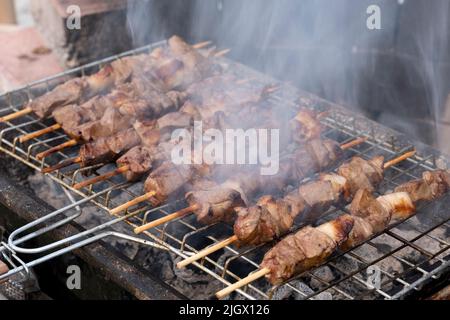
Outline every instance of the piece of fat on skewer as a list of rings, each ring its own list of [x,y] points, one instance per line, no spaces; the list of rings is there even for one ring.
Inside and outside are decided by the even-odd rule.
[[[375,233],[372,226],[368,221],[363,218],[358,216],[353,216],[354,224],[352,229],[348,236],[348,239],[341,244],[340,248],[345,251],[346,251],[360,244],[368,239]]]
[[[261,268],[271,270],[266,275],[267,280],[274,285],[280,284],[301,273],[311,268],[319,265],[334,253],[338,247],[347,239],[348,235],[353,227],[354,221],[353,217],[349,215],[344,215],[315,228],[308,226],[303,228],[296,233],[288,236],[282,240],[270,250],[266,254],[261,264]]]
[[[404,192],[400,192],[383,195],[375,199],[372,193],[364,189],[360,189],[357,193],[350,207],[350,210],[355,219],[354,226],[350,233],[348,240],[341,246],[342,249],[347,250],[358,245],[387,228],[392,221],[399,220],[403,220],[411,216],[415,211],[415,206],[408,193]]]
[[[356,193],[350,206],[350,211],[353,216],[357,216],[362,218],[366,220],[370,225],[373,232],[377,233],[385,229],[388,225],[391,220],[392,213],[390,209],[385,207],[378,201],[375,198],[372,191],[367,189],[359,189]]]
[[[354,220],[351,215],[343,215],[331,221],[325,223],[315,228],[319,231],[322,232],[332,239],[338,246],[347,239],[349,233],[353,226]]]
[[[344,177],[334,173],[323,173],[325,174],[320,174],[319,179],[322,181],[328,181],[330,182],[334,192],[336,194],[342,195],[343,198],[348,199],[351,197],[347,179]]]
[[[377,200],[383,207],[391,213],[391,221],[399,220],[403,220],[409,218],[416,210],[415,204],[413,202],[410,196],[407,192],[396,192],[394,193],[388,194],[378,197]]]

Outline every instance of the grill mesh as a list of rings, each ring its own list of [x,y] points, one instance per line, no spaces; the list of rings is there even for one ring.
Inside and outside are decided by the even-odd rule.
[[[313,299],[402,298],[412,290],[419,290],[423,283],[448,271],[448,262],[450,254],[450,212],[447,208],[450,202],[449,196],[419,208],[417,216],[392,226],[382,234],[347,252],[339,252],[323,265],[307,272],[278,287],[271,287],[262,279],[236,292],[235,298],[260,299],[293,297],[297,299]],[[289,85],[283,85],[282,89],[270,98],[283,107],[290,107],[299,94],[314,108],[324,108],[332,110],[322,120],[325,128],[324,135],[341,143],[347,142],[359,137],[367,137],[368,141],[346,152],[346,159],[357,154],[367,159],[376,155],[383,155],[388,159],[396,157],[415,147],[419,150],[415,156],[387,170],[384,181],[378,190],[381,194],[408,180],[419,178],[423,171],[447,167],[447,160],[434,150],[420,144],[412,143],[397,133],[380,125],[306,93],[300,93]],[[29,115],[6,124],[0,133],[0,150],[37,171],[77,155],[77,148],[55,154],[40,161],[36,159],[36,154],[70,139],[61,132],[51,133],[24,144],[19,143],[18,136],[50,126],[53,122],[36,120],[35,116]],[[86,175],[97,175],[112,169],[112,165],[103,166],[99,165],[78,170],[61,171],[47,175],[53,180],[71,192],[77,199],[90,198],[89,202],[107,211],[142,194],[142,183],[132,184],[125,183],[122,177],[116,177],[89,188],[78,191],[71,187],[84,179]],[[232,234],[232,228],[224,224],[200,226],[191,215],[173,221],[145,233],[141,236],[157,242],[180,257],[186,257],[189,252],[195,252]],[[237,249],[231,245],[193,265],[225,285],[235,282],[258,268],[258,264],[270,245],[247,249]],[[45,92],[73,76],[79,76],[97,71],[106,63],[124,56],[147,52],[166,43],[162,42],[88,65],[33,84],[0,97],[0,116],[19,110],[30,99]],[[115,217],[134,228],[179,209],[186,205],[182,199],[157,208],[145,204]],[[224,59],[223,63],[245,78],[250,78],[273,84],[274,80],[242,65]],[[345,207],[331,209],[321,220],[328,220],[347,211]]]

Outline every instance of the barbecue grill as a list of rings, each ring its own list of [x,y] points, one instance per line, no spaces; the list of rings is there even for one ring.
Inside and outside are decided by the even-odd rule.
[[[87,176],[99,175],[108,170],[109,166],[98,165],[74,170],[62,170],[46,175],[50,180],[61,186],[71,203],[37,219],[13,232],[0,248],[0,255],[10,268],[9,272],[0,276],[0,281],[17,274],[28,274],[33,267],[72,251],[97,242],[119,239],[171,253],[175,259],[187,258],[207,246],[215,243],[232,234],[232,227],[222,223],[202,227],[190,216],[180,218],[145,232],[138,236],[132,234],[133,229],[184,207],[187,203],[182,199],[156,207],[143,203],[120,214],[110,214],[111,210],[124,202],[140,196],[142,188],[139,183],[125,183],[122,177],[115,177],[98,184],[78,190],[72,187]],[[339,252],[322,265],[298,276],[284,284],[272,287],[262,279],[236,291],[232,299],[279,299],[290,297],[297,299],[403,299],[418,291],[431,282],[447,277],[449,273],[450,247],[450,212],[447,208],[450,204],[450,195],[437,201],[420,207],[416,216],[390,226],[384,233],[373,238],[347,252]],[[366,137],[367,141],[347,151],[347,158],[358,155],[366,159],[376,155],[384,155],[388,160],[415,148],[417,152],[415,156],[389,169],[378,192],[382,194],[409,180],[419,178],[424,171],[448,168],[448,159],[437,151],[421,143],[410,140],[403,135],[336,105],[284,83],[280,83],[281,89],[269,97],[272,103],[279,105],[280,109],[294,107],[299,95],[303,104],[314,110],[328,110],[327,114],[321,120],[325,128],[323,135],[340,143],[345,143],[360,137]],[[70,139],[64,133],[52,132],[22,144],[17,137],[50,126],[47,121],[37,120],[32,114],[2,125],[0,133],[0,151],[38,172],[61,161],[72,158],[76,153],[74,149],[62,151],[38,161],[36,154]],[[217,289],[235,282],[259,268],[258,263],[270,246],[264,246],[240,249],[230,246],[193,264],[194,271],[206,274],[211,282],[217,283]],[[0,97],[0,116],[19,110],[31,99],[48,91],[72,77],[95,73],[107,63],[126,56],[149,52],[158,47],[167,45],[165,41],[99,61],[29,85]],[[87,227],[75,234],[41,247],[27,247],[24,243],[76,221],[85,209],[93,205],[110,220]],[[277,81],[252,69],[221,57],[219,62],[242,78],[256,79],[260,83],[273,84]],[[337,207],[328,211],[319,223],[346,212],[346,207]],[[115,231],[116,226],[121,226],[121,232]],[[32,255],[33,259],[21,259]],[[303,227],[297,224],[296,229]]]

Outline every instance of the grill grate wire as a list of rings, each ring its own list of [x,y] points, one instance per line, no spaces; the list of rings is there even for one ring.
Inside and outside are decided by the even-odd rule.
[[[271,299],[281,290],[287,290],[300,299],[356,299],[360,298],[383,299],[397,299],[405,297],[411,290],[418,290],[427,281],[438,277],[449,269],[450,246],[450,211],[445,209],[445,204],[450,204],[450,197],[448,196],[434,204],[423,205],[418,211],[418,217],[429,216],[426,225],[416,217],[392,225],[382,234],[376,236],[350,251],[337,253],[323,265],[300,275],[280,286],[270,287],[262,279],[236,292],[235,298],[260,299]],[[87,231],[78,237],[55,244],[51,251],[64,244],[72,244],[67,248],[59,249],[44,256],[49,259],[79,246],[111,236],[120,237],[146,245],[151,245],[168,250],[183,258],[202,249],[206,243],[213,244],[232,233],[232,227],[225,225],[200,226],[190,217],[182,217],[144,233],[138,238],[105,231],[114,223],[125,223],[134,228],[145,224],[153,219],[164,216],[185,205],[184,201],[178,200],[156,208],[143,204],[122,214],[115,214],[110,222]],[[394,158],[413,148],[413,143],[400,138],[400,134],[313,96],[314,107],[327,106],[332,111],[322,120],[325,128],[323,135],[342,143],[361,137],[369,138],[365,143],[346,152],[346,159],[356,155],[367,159],[375,155],[383,155],[387,158]],[[68,140],[67,136],[60,132],[51,133],[23,145],[18,142],[18,136],[48,127],[48,121],[37,120],[32,114],[5,124],[7,128],[0,127],[0,151],[20,161],[36,171],[74,156],[76,148],[60,152],[42,160],[35,158],[39,152]],[[58,171],[47,176],[72,194],[78,200],[71,206],[60,209],[60,213],[67,213],[75,207],[92,204],[108,212],[113,208],[140,195],[133,184],[125,183],[117,177],[81,190],[74,190],[73,185],[89,175],[100,174],[103,166],[98,165],[82,169]],[[197,268],[226,285],[239,280],[250,272],[258,269],[263,253],[268,250],[268,244],[253,248],[240,250],[230,245],[222,250],[220,259],[214,254],[192,264]],[[162,42],[93,63],[29,85],[0,97],[0,116],[19,110],[30,99],[47,91],[71,77],[88,74],[98,70],[107,63],[125,56],[143,53],[166,44]],[[380,193],[391,190],[404,181],[419,178],[422,172],[447,165],[447,159],[426,148],[413,157],[389,169],[385,175],[385,179],[379,189]],[[299,92],[287,85],[271,97],[274,103],[292,107]],[[272,79],[242,65],[222,59],[228,65],[247,77],[274,83]],[[372,267],[379,271],[382,280],[376,288],[367,283],[368,272]],[[12,239],[0,247],[0,251],[4,256],[18,249],[10,246],[22,243],[21,239]],[[323,220],[347,212],[345,206],[329,210]],[[34,264],[47,261],[38,259],[29,264],[22,262],[17,263],[25,271]],[[319,271],[325,267],[332,272],[333,278],[322,277]],[[403,267],[401,271],[396,271],[387,263],[383,263],[388,259]],[[355,268],[347,271],[344,261],[352,261]],[[405,229],[417,234],[409,239],[403,235]],[[299,283],[313,283],[317,284],[305,290]],[[392,247],[376,241],[383,237],[388,240]],[[438,247],[438,251],[430,252],[427,243]],[[437,205],[443,207],[441,214],[435,214]],[[213,235],[216,228],[221,230],[220,238]],[[379,255],[374,257],[367,253],[375,250]],[[36,234],[32,233],[29,237],[39,236],[45,229]],[[201,247],[196,246],[200,238]],[[303,227],[297,224],[296,229]]]

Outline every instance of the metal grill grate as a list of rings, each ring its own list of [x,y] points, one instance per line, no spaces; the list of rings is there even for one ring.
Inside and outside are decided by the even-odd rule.
[[[237,292],[235,298],[259,299],[278,298],[289,296],[299,299],[311,299],[402,298],[412,290],[417,290],[428,280],[448,271],[450,252],[450,210],[446,209],[450,202],[449,196],[435,203],[426,205],[418,210],[418,215],[405,221],[392,226],[384,233],[347,252],[339,252],[322,266],[309,271],[280,286],[271,287],[262,279]],[[74,198],[73,204],[36,221],[28,227],[37,226],[59,215],[63,215],[61,222],[28,234],[22,238],[15,238],[29,228],[21,228],[10,237],[8,245],[0,246],[0,253],[44,253],[42,257],[27,264],[20,262],[14,273],[43,262],[68,251],[107,237],[113,236],[170,251],[183,258],[232,234],[232,228],[224,224],[201,226],[191,217],[180,218],[142,234],[142,239],[107,230],[116,223],[125,223],[134,228],[181,208],[185,204],[183,200],[172,202],[158,208],[143,204],[121,215],[112,216],[111,221],[72,237],[41,248],[31,249],[19,248],[19,244],[70,221],[79,215],[79,209],[89,204],[94,204],[107,212],[111,209],[142,194],[142,184],[128,184],[119,176],[87,189],[75,190],[72,186],[83,179],[85,175],[95,175],[109,170],[111,166],[98,165],[82,169],[56,172],[47,176],[69,191]],[[286,107],[292,106],[299,94],[314,108],[324,108],[332,110],[323,120],[325,136],[342,143],[364,136],[369,138],[365,143],[348,151],[345,158],[357,155],[367,158],[377,155],[393,158],[414,147],[412,143],[397,133],[362,117],[352,114],[340,107],[305,93],[300,93],[290,86],[284,84],[282,90],[272,97],[273,102]],[[70,139],[62,133],[51,133],[24,144],[19,143],[18,136],[47,127],[51,122],[37,120],[30,115],[6,124],[0,133],[0,150],[37,171],[78,154],[76,148],[53,155],[40,161],[35,157],[39,152]],[[205,258],[193,265],[226,285],[235,282],[258,268],[263,255],[270,245],[247,249],[236,249],[233,245]],[[30,99],[47,91],[71,77],[87,74],[97,71],[106,63],[124,56],[146,52],[166,43],[162,42],[147,47],[97,62],[33,84],[0,97],[0,116],[19,110]],[[379,189],[380,193],[391,190],[400,183],[420,177],[423,171],[447,167],[447,161],[435,151],[423,145],[414,143],[418,150],[416,156],[388,170],[385,174],[385,180]],[[224,59],[223,63],[243,76],[272,84],[274,80],[236,63]],[[347,208],[334,208],[322,219],[328,219],[344,212]],[[374,275],[381,280],[374,287],[369,280]],[[70,247],[61,249],[62,244]]]

